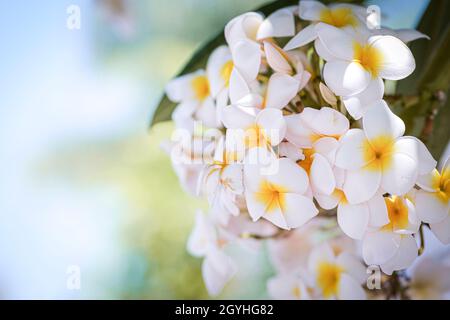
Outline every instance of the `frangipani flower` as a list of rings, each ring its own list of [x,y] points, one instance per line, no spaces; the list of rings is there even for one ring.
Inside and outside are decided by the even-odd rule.
[[[316,141],[324,137],[330,137],[338,139],[348,131],[349,127],[349,121],[343,114],[329,107],[322,107],[321,109],[305,108],[301,113],[287,116],[285,117],[287,126],[286,138],[290,142],[302,148],[311,148]]]
[[[450,277],[448,276],[450,273],[450,266],[443,261],[429,257],[422,257],[413,268],[411,275],[411,281],[408,286],[408,294],[412,299],[423,300],[429,300],[448,299],[450,291]]]
[[[314,26],[323,48],[317,52],[327,61],[323,71],[324,79],[327,85],[336,95],[343,96],[349,96],[357,94],[367,89],[371,81],[377,83],[372,85],[375,91],[376,84],[380,85],[379,79],[398,80],[402,79],[410,75],[415,70],[415,60],[409,48],[400,40],[392,36],[372,36],[366,39],[365,37],[359,38],[332,26],[322,23],[320,23]]]
[[[305,45],[313,41],[317,38],[317,33],[315,29],[315,25],[320,22],[339,28],[348,29],[354,29],[363,26],[366,12],[365,8],[359,6],[347,4],[331,4],[327,6],[318,1],[301,0],[299,3],[299,17],[304,20],[305,20],[314,22],[303,29],[294,37],[288,42],[284,48],[286,50],[291,50]]]
[[[216,99],[216,105],[219,110],[228,104],[230,87],[239,87],[241,83],[238,73],[233,73],[234,65],[229,47],[222,45],[217,48],[213,51],[208,59],[206,71],[210,86],[211,96]],[[233,82],[233,84],[229,83]]]
[[[325,299],[355,300],[359,300],[367,298],[361,284],[366,282],[366,275],[365,268],[361,262],[354,256],[346,252],[342,252],[336,255],[328,243],[324,243],[312,251],[308,261],[308,269],[314,279],[316,288]]]
[[[204,190],[206,191],[209,204],[210,204],[211,212],[223,225],[227,225],[231,215],[235,216],[239,215],[240,211],[236,199],[238,196],[243,194],[243,166],[240,159],[240,154],[234,150],[230,152],[227,149],[223,138],[221,139],[216,148],[213,164],[207,166],[203,175]]]
[[[340,140],[340,146],[336,154],[335,166],[347,170],[343,190],[349,203],[354,204],[365,202],[372,198],[380,188],[386,192],[396,195],[404,195],[413,187],[419,174],[424,174],[431,171],[437,164],[423,143],[416,138],[408,136],[402,137],[405,130],[405,126],[402,120],[392,113],[385,102],[381,101],[380,103],[371,107],[363,118],[363,129],[350,129]]]
[[[416,191],[414,200],[419,218],[423,221],[430,224],[431,230],[442,243],[446,244],[450,244],[450,158],[448,158],[444,164],[441,174],[435,169],[428,174],[419,176],[417,184],[423,189]]]
[[[244,167],[245,194],[248,210],[251,217],[255,221],[263,217],[282,229],[288,229],[300,227],[312,218],[317,215],[318,211],[312,200],[305,195],[308,188],[308,178],[304,170],[288,158],[277,159],[270,155],[266,149],[260,148],[254,148],[249,151]],[[268,159],[269,163],[261,164],[261,158]],[[276,169],[266,172],[268,167],[272,167]],[[258,159],[260,163],[255,163],[253,159]]]
[[[293,274],[281,274],[269,279],[267,285],[267,289],[269,294],[273,299],[288,300],[310,300],[309,288],[306,286],[304,281],[301,276]]]
[[[233,277],[237,270],[237,268],[233,260],[223,252],[222,248],[226,243],[226,239],[220,237],[211,221],[201,212],[197,212],[195,224],[194,228],[191,233],[188,240],[187,247],[188,252],[194,256],[199,257],[205,257],[202,266],[202,272],[206,287],[210,295],[215,296],[219,294],[227,282]]]
[[[178,77],[169,82],[166,88],[166,93],[170,100],[181,103],[177,107],[172,115],[172,119],[178,124],[186,128],[193,124],[189,120],[193,117],[201,121],[208,127],[220,127],[220,124],[217,119],[215,102],[211,95],[209,81],[204,70],[198,70],[198,71]]]
[[[226,25],[224,34],[233,56],[233,61],[237,71],[240,73],[248,84],[255,79],[259,71],[261,65],[262,53],[260,46],[260,41],[270,38],[291,36],[295,34],[295,28],[293,12],[287,8],[283,8],[274,12],[265,19],[261,14],[254,12],[246,13],[234,18]]]
[[[393,271],[405,269],[410,266],[418,255],[418,249],[416,241],[412,235],[418,231],[420,226],[420,221],[417,217],[413,203],[407,198],[395,196],[385,198],[389,219],[389,223],[379,228],[367,232],[363,240],[363,255],[365,262],[369,265],[379,265],[385,273],[390,275]]]

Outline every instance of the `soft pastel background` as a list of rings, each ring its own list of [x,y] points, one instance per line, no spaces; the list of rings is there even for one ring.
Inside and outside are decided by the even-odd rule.
[[[170,137],[171,123],[163,123],[148,131],[149,120],[164,86],[201,43],[220,31],[231,17],[262,5],[265,0],[181,0],[173,1],[151,0],[86,0],[56,1],[0,0],[0,37],[2,44],[0,64],[0,298],[207,298],[200,272],[200,261],[189,256],[185,249],[185,241],[192,225],[196,208],[205,204],[183,193],[171,168],[169,160],[159,147],[160,142]],[[228,286],[222,297],[247,298],[265,298],[265,280],[272,272],[264,252],[239,259],[241,267],[237,279]],[[369,2],[381,6],[384,24],[393,27],[414,27],[428,2],[423,0],[379,0]],[[81,30],[70,30],[66,27],[67,9],[72,3],[81,9]],[[66,285],[69,266],[78,266],[81,272],[81,290],[69,290]],[[435,250],[441,249],[430,236],[426,244]]]

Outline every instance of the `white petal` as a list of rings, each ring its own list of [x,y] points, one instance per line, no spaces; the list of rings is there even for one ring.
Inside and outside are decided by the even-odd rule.
[[[293,12],[289,9],[283,8],[272,13],[263,21],[258,30],[257,35],[258,40],[267,38],[276,37],[282,37],[293,36],[295,33],[295,25]]]
[[[225,38],[230,47],[232,48],[234,44],[243,39],[247,39],[256,40],[256,34],[258,29],[264,18],[261,14],[254,12],[248,12],[234,18],[225,26],[224,32]]]
[[[308,177],[305,171],[293,161],[287,158],[282,158],[278,160],[278,169],[275,175],[267,175],[267,179],[271,182],[275,184],[279,185],[288,190],[287,192],[292,193],[303,194],[306,192],[308,185]]]
[[[313,117],[309,123],[308,123],[314,131],[323,135],[335,136],[339,136],[344,134],[348,131],[349,127],[349,122],[347,118],[341,113],[331,108],[327,107],[322,107],[318,112],[314,113]]]
[[[324,67],[324,79],[326,84],[336,95],[343,96],[347,96],[357,94],[366,89],[370,81],[371,75],[358,63],[339,60],[332,60],[327,62]]]
[[[370,199],[367,203],[370,215],[369,225],[372,227],[381,227],[389,223],[389,218],[385,200],[383,196],[382,197],[382,192],[378,192],[372,199]]]
[[[320,57],[326,61],[334,60],[338,58],[336,57],[328,51],[328,50],[323,44],[321,40],[317,38],[314,42],[314,47],[317,53]]]
[[[223,45],[216,48],[211,54],[208,59],[206,71],[210,86],[211,94],[215,98],[219,93],[226,85],[226,81],[221,74],[221,70],[225,63],[226,63],[232,59],[230,50],[227,46]]]
[[[361,284],[366,283],[367,277],[366,268],[360,259],[354,255],[348,252],[344,251],[337,257],[337,264],[343,267],[345,273],[350,275],[357,281]]]
[[[233,69],[230,76],[229,85],[229,94],[231,103],[235,104],[236,103],[241,99],[250,93],[250,90],[248,85],[246,81],[236,68],[233,68]]]
[[[232,105],[226,107],[223,109],[221,119],[225,126],[230,129],[243,129],[248,127],[252,125],[255,121],[255,117],[246,112],[241,108]]]
[[[279,73],[275,73],[270,77],[267,89],[266,96],[265,106],[272,108],[276,108],[281,109],[285,107],[296,95],[300,84],[299,80],[286,74]]]
[[[270,67],[276,72],[278,72],[286,74],[291,74],[293,70],[288,62],[280,51],[278,51],[282,49],[277,48],[271,43],[267,41],[264,41],[264,49],[267,61]]]
[[[315,152],[315,153],[319,154],[326,158],[330,165],[334,165],[336,156],[336,153],[339,147],[339,142],[335,138],[329,137],[324,137],[319,139],[313,144],[313,148]]]
[[[285,216],[287,223],[290,228],[297,228],[303,225],[318,214],[318,211],[314,204],[312,200],[304,196],[298,194],[290,193],[285,194],[286,207],[283,212]]]
[[[215,230],[213,226],[206,216],[201,212],[197,212],[194,227],[188,239],[187,245],[187,249],[190,254],[197,257],[205,256],[210,248],[210,246],[214,244],[216,240],[216,234]]]
[[[326,210],[330,210],[334,208],[338,205],[341,200],[341,199],[340,195],[334,192],[330,195],[325,195],[318,193],[314,193],[314,197],[317,201],[320,207]]]
[[[220,125],[217,119],[216,104],[215,106],[214,100],[210,97],[209,97],[201,104],[195,113],[195,117],[200,121],[206,126],[212,128],[216,128],[220,127]]]
[[[379,51],[381,55],[381,67],[379,74],[382,78],[392,80],[400,80],[410,75],[415,70],[415,60],[409,48],[400,40],[392,36],[374,36],[369,38],[368,43]]]
[[[278,208],[274,210],[269,212],[266,212],[263,217],[267,220],[274,224],[276,226],[283,229],[288,230],[290,229],[290,226],[286,220],[286,216],[284,215],[282,209]]]
[[[361,285],[352,277],[345,273],[340,276],[338,295],[339,300],[366,300],[366,295]]]
[[[279,144],[284,138],[286,133],[286,123],[280,110],[272,108],[266,108],[259,113],[256,119],[256,122],[260,128],[264,130],[264,133],[269,140],[272,145],[275,146]]]
[[[394,153],[390,164],[388,168],[383,168],[383,175],[381,183],[382,188],[387,192],[392,194],[399,195],[403,195],[410,191],[414,185],[417,179],[418,175],[418,163],[408,156],[404,154]]]
[[[210,295],[215,296],[219,294],[222,290],[226,283],[233,277],[237,270],[236,266],[232,259],[226,255],[221,251],[216,249],[209,253],[208,254],[202,265],[202,272],[206,287]]]
[[[423,189],[430,192],[434,192],[438,190],[439,185],[440,175],[436,168],[432,170],[432,171],[428,173],[423,175],[419,175],[418,179],[416,183]]]
[[[279,153],[281,157],[286,157],[294,161],[302,160],[304,157],[302,150],[298,147],[291,143],[287,142],[281,142],[279,146]]]
[[[315,25],[312,24],[302,29],[287,43],[283,49],[287,51],[290,50],[298,48],[307,44],[313,41],[317,38],[317,34],[315,30]]]
[[[437,162],[432,156],[425,145],[420,140],[415,137],[410,136],[406,136],[398,139],[395,144],[394,148],[398,153],[402,153],[407,155],[418,162],[418,168],[419,176],[430,172],[436,167]]]
[[[300,18],[304,20],[317,21],[319,20],[322,12],[328,8],[325,5],[318,1],[310,0],[303,0],[299,2],[299,14]]]
[[[330,195],[334,190],[336,186],[336,183],[334,178],[334,174],[330,165],[326,158],[321,155],[316,153],[314,156],[311,166],[310,173],[310,177],[311,183],[314,189],[321,193],[326,195]]]
[[[366,161],[364,157],[364,145],[366,142],[366,137],[362,129],[350,129],[346,134],[341,137],[339,141],[340,145],[336,153],[335,165],[343,169],[351,170],[355,170],[360,168],[366,165]]]
[[[381,264],[382,271],[389,275],[394,271],[408,268],[414,261],[418,255],[418,249],[416,241],[411,235],[402,236],[400,243],[399,248],[396,254],[384,264]]]
[[[393,257],[397,252],[400,245],[401,235],[395,234],[391,232],[377,231],[375,232],[368,232],[365,236],[363,240],[362,250],[364,259],[367,265],[379,265],[385,263]]]
[[[351,96],[343,97],[343,102],[347,110],[352,117],[357,120],[361,118],[365,113],[371,104],[378,102],[381,100],[384,94],[384,84],[382,78],[375,78],[370,81],[366,89],[358,94]]]
[[[367,137],[369,140],[383,136],[388,137],[397,138],[403,135],[405,131],[405,125],[401,118],[395,115],[390,109],[384,100],[381,100],[370,107],[363,118],[363,127]]]
[[[317,270],[318,265],[322,262],[327,262],[334,263],[335,261],[335,256],[333,251],[330,245],[326,242],[325,242],[315,247],[310,254],[308,260],[308,270],[313,274],[315,274]]]
[[[337,212],[337,220],[340,227],[345,234],[354,239],[362,239],[366,231],[369,221],[369,212],[368,208],[366,204],[359,204],[355,205],[345,204],[341,203],[338,207]]]
[[[417,190],[415,200],[416,211],[418,216],[423,222],[430,223],[438,223],[444,220],[448,215],[449,209],[449,205],[448,201],[444,201],[439,197],[439,193],[435,192],[427,192],[423,190]]]
[[[315,27],[316,32],[318,37],[322,43],[329,53],[338,59],[343,60],[348,62],[352,61],[353,57],[354,45],[354,39],[348,34],[344,31],[340,29],[330,25],[323,23],[318,23]]]
[[[431,230],[434,234],[442,243],[447,245],[450,244],[450,215],[448,215],[447,218],[442,221],[438,223],[430,224]]]
[[[198,71],[178,77],[170,81],[167,85],[165,89],[166,93],[170,100],[175,102],[179,102],[191,99],[195,99],[195,93],[191,83],[194,78],[198,76],[204,76],[205,74],[204,70],[198,70]]]
[[[411,29],[399,29],[395,30],[396,37],[398,38],[405,43],[420,39],[425,39],[430,40],[430,37],[422,33],[417,30]]]
[[[258,43],[247,39],[244,39],[237,42],[234,46],[232,50],[233,61],[235,66],[246,81],[248,83],[255,79],[259,71],[260,66],[261,62],[261,54],[260,47]]]
[[[302,117],[303,113],[297,114],[286,116],[285,118],[287,126],[287,131],[286,136],[287,140],[299,147],[306,148],[311,148],[313,142],[311,138],[314,134],[311,128],[305,124]]]

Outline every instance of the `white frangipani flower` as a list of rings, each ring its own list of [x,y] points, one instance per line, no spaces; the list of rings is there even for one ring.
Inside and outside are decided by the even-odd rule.
[[[368,38],[362,37],[362,39],[329,25],[322,23],[318,23],[315,28],[322,47],[318,52],[326,61],[323,72],[324,79],[327,85],[336,95],[343,96],[351,96],[362,92],[367,89],[371,82],[376,82],[376,84],[372,84],[373,90],[379,89],[380,83],[379,79],[398,80],[402,79],[410,75],[415,70],[415,60],[409,48],[400,40],[392,36],[371,36]]]
[[[385,197],[386,206],[388,211],[389,223],[379,228],[376,228],[366,233],[363,240],[363,255],[365,262],[369,265],[379,265],[385,273],[390,275],[393,271],[405,269],[411,265],[418,255],[418,247],[415,239],[412,235],[418,232],[420,225],[420,221],[417,217],[413,203],[406,197],[393,196],[389,197]]]
[[[172,115],[172,118],[178,126],[188,129],[192,124],[191,118],[194,118],[201,121],[208,127],[220,127],[220,124],[217,118],[217,114],[215,102],[211,94],[209,81],[204,70],[198,70],[198,71],[178,77],[170,81],[166,87],[166,92],[169,99],[179,104]]]
[[[234,18],[226,25],[224,33],[227,42],[230,48],[233,57],[233,61],[237,71],[240,73],[248,84],[255,79],[259,71],[262,57],[262,52],[260,46],[260,42],[265,39],[276,37],[281,37],[292,36],[295,32],[295,28],[293,12],[287,8],[275,11],[265,19],[261,14],[254,12],[249,12]]]
[[[315,29],[315,25],[320,22],[333,26],[337,28],[350,29],[352,30],[363,26],[366,13],[366,8],[349,4],[331,4],[327,6],[318,1],[306,0],[301,0],[299,3],[299,8],[298,12],[299,16],[302,20],[312,21],[312,24],[304,28],[294,37],[290,40],[284,48],[286,50],[291,50],[305,45],[313,41],[317,38],[317,33]]]
[[[342,252],[336,255],[328,243],[324,243],[316,248],[312,251],[308,261],[308,269],[315,281],[315,286],[318,290],[323,298],[328,299],[353,300],[361,300],[367,297],[361,285],[366,282],[366,270],[362,263],[354,256],[346,252]]]
[[[188,240],[187,247],[188,252],[194,256],[199,257],[204,257],[202,268],[203,278],[207,289],[210,295],[215,296],[221,292],[227,282],[229,282],[236,272],[237,268],[233,260],[223,252],[222,248],[228,242],[224,238],[219,236],[216,229],[210,220],[201,212],[197,212],[195,224],[194,228],[191,233]]]
[[[236,198],[243,193],[244,188],[243,183],[243,169],[242,158],[236,150],[228,151],[226,147],[225,139],[221,139],[216,148],[213,163],[207,166],[203,175],[204,190],[206,191],[209,204],[210,204],[211,212],[223,225],[227,225],[231,215],[236,216],[240,213]]]
[[[317,215],[318,211],[311,199],[305,195],[308,188],[308,177],[304,170],[288,158],[277,159],[269,154],[268,150],[261,148],[254,148],[249,151],[244,167],[245,194],[248,210],[251,217],[255,221],[263,217],[282,229],[288,229],[300,227],[312,218]],[[276,169],[271,172],[265,172],[270,165]],[[268,160],[268,163],[261,164],[263,158]],[[255,163],[253,159],[258,159],[260,163]]]
[[[419,176],[417,183],[422,189],[416,191],[414,199],[417,211],[417,214],[422,221],[429,223],[432,231],[441,242],[445,244],[450,244],[450,158],[448,158],[444,164],[441,173],[440,173],[435,169],[428,174]]]
[[[300,275],[290,274],[280,274],[269,279],[267,285],[267,289],[269,294],[273,299],[286,300],[310,300],[311,298],[309,293],[309,289]]]
[[[448,299],[450,291],[450,277],[448,276],[450,273],[450,265],[446,264],[445,262],[435,258],[427,257],[422,257],[413,268],[411,274],[411,281],[408,285],[408,295],[414,300],[431,300]]]
[[[386,192],[396,195],[404,195],[413,187],[417,180],[418,175],[430,172],[437,164],[423,143],[415,137],[403,136],[405,126],[402,120],[391,112],[385,101],[380,103],[371,107],[363,118],[363,129],[350,129],[340,140],[340,146],[336,154],[336,166],[346,170],[346,176],[343,190],[349,203],[354,204],[365,202],[372,198],[380,188]]]

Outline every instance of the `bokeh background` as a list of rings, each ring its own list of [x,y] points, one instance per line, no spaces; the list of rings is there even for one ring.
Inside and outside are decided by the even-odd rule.
[[[201,261],[189,256],[185,249],[185,243],[193,222],[196,208],[205,208],[205,203],[182,192],[168,160],[159,144],[170,137],[171,123],[161,123],[149,131],[149,122],[165,84],[183,65],[199,45],[219,32],[231,17],[263,5],[267,0],[108,0],[12,1],[0,0],[0,37],[1,41],[0,78],[0,298],[59,298],[141,299],[170,298],[207,298],[200,272]],[[265,280],[273,273],[263,249],[259,254],[245,255],[245,259],[237,259],[242,268],[236,278],[226,289],[221,298],[266,298]],[[383,24],[395,28],[415,27],[429,1],[423,0],[376,0],[368,3],[380,5],[383,15]],[[72,31],[66,27],[69,5],[79,6],[81,15],[81,29]],[[76,265],[81,272],[81,290],[70,290],[67,286],[68,269]],[[442,249],[430,236],[426,243],[433,251]]]

